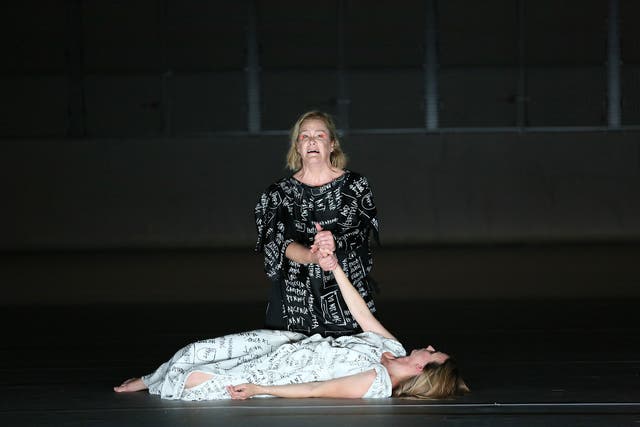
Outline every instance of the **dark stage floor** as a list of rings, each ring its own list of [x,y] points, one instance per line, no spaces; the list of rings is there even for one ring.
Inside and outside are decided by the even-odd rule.
[[[263,306],[260,302],[193,303],[4,305],[1,314],[3,337],[0,347],[1,361],[0,426],[249,426],[414,426],[640,426],[640,301],[636,299],[598,298],[520,299],[466,300],[436,299],[379,300],[381,319],[409,347],[431,344],[456,356],[473,393],[452,401],[285,399],[254,399],[247,401],[182,402],[164,401],[147,393],[115,394],[110,388],[125,378],[150,372],[187,342],[260,326]]]

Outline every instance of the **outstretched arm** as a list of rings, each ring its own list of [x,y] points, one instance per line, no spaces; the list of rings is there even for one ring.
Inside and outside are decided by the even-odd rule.
[[[397,340],[379,321],[371,312],[365,301],[360,294],[355,288],[342,269],[338,260],[334,253],[326,248],[313,246],[311,250],[318,254],[318,265],[325,271],[332,271],[335,279],[339,286],[343,298],[355,320],[365,332],[370,331],[390,339]],[[318,232],[322,232],[322,227],[316,223],[316,228]]]
[[[268,395],[286,398],[308,398],[313,397],[336,398],[361,398],[368,391],[376,376],[376,371],[372,369],[361,373],[325,381],[282,385],[265,386],[253,384],[243,384],[232,386],[227,386],[227,390],[233,399],[246,399],[256,395]]]
[[[352,284],[336,260],[333,272],[335,279],[339,286],[342,295],[353,317],[364,331],[370,331],[387,338],[397,340],[381,323],[372,313],[362,297]],[[334,258],[336,255],[329,255]]]

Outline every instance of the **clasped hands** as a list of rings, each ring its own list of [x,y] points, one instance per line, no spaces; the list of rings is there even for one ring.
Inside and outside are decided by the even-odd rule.
[[[321,267],[323,271],[334,271],[338,266],[338,261],[335,252],[335,241],[331,232],[322,229],[319,223],[315,224],[317,232],[314,238],[314,243],[310,246],[310,251],[317,264]],[[243,384],[226,386],[226,389],[232,399],[237,400],[242,400],[250,398],[256,395],[266,393],[260,385],[247,383]]]
[[[323,229],[319,223],[315,223],[317,232],[314,238],[314,242],[310,249],[311,253],[317,258],[317,264],[321,267],[323,271],[333,271],[338,265],[338,261],[335,255],[335,241],[331,232]]]

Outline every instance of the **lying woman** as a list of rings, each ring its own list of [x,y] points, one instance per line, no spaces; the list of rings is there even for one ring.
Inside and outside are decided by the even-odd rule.
[[[327,253],[320,257],[319,263],[323,270],[333,272],[347,307],[364,332],[353,336],[332,337],[310,336],[288,331],[258,330],[224,336],[187,345],[154,372],[140,378],[131,378],[113,389],[117,392],[132,392],[148,389],[151,394],[156,394],[166,399],[199,400],[228,399],[245,399],[260,395],[293,398],[317,397],[334,398],[368,398],[405,397],[443,399],[469,391],[459,374],[455,363],[447,354],[438,352],[431,346],[413,351],[408,355],[398,340],[373,316],[365,302],[346,276],[334,254]]]

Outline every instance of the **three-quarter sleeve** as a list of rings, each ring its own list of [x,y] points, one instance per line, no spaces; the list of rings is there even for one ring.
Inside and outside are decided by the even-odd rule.
[[[378,234],[379,230],[377,215],[377,210],[374,201],[373,194],[366,178],[366,177],[353,173],[351,178],[347,184],[346,182],[343,196],[344,204],[342,207],[343,215],[347,220],[341,233],[335,234],[336,246],[339,251],[347,252],[356,251],[364,246],[368,246],[368,240],[372,231],[376,242],[379,242]]]
[[[255,208],[255,217],[257,232],[256,252],[263,254],[265,273],[273,285],[267,312],[267,324],[304,333],[319,332],[323,334],[335,334],[352,333],[358,326],[346,307],[331,273],[323,273],[317,264],[301,264],[287,258],[285,254],[288,247],[293,241],[308,248],[314,244],[315,224],[319,223],[333,234],[336,241],[336,255],[345,272],[372,311],[376,312],[372,294],[377,287],[369,274],[373,265],[369,242],[372,229],[377,239],[378,224],[373,196],[367,180],[357,173],[346,171],[344,175],[322,186],[311,187],[291,177],[284,178],[271,185],[259,198]]]

